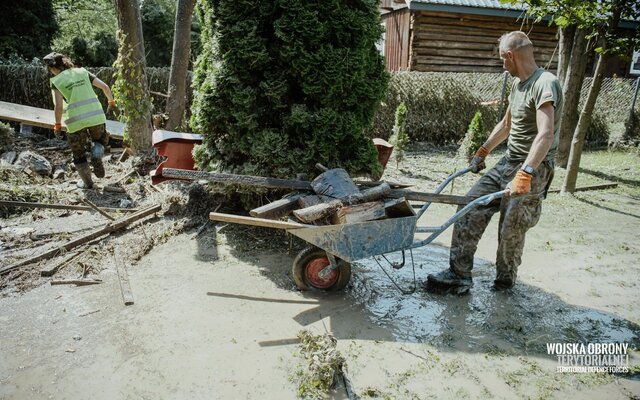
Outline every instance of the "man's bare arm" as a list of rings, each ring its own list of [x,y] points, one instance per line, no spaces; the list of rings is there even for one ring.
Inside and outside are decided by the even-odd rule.
[[[52,89],[52,91],[54,99],[54,109],[55,123],[57,124],[61,123],[63,112],[63,98],[62,93],[55,89]]]
[[[536,110],[536,118],[538,133],[534,139],[529,153],[525,163],[535,169],[540,165],[547,155],[554,141],[554,108],[551,102],[546,102]]]

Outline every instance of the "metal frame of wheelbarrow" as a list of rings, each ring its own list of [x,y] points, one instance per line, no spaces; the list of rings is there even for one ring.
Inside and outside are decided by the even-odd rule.
[[[469,203],[457,212],[440,226],[426,227],[417,227],[417,221],[430,208],[431,202],[426,202],[415,216],[402,217],[346,224],[316,226],[289,222],[246,217],[231,216],[227,214],[211,213],[209,219],[259,226],[264,226],[284,229],[314,246],[326,252],[328,263],[317,274],[322,280],[342,265],[341,260],[348,263],[358,260],[375,256],[381,256],[393,267],[397,269],[404,266],[405,256],[405,251],[410,251],[412,264],[414,268],[414,286],[409,290],[404,290],[397,285],[376,259],[382,270],[402,292],[407,294],[415,291],[415,269],[411,250],[431,243],[450,226],[473,209],[480,206],[486,206],[495,200],[503,197],[506,191],[500,191],[477,198]],[[449,175],[438,187],[434,193],[439,194],[455,178],[467,173],[472,169],[468,168]],[[385,254],[402,250],[403,263],[392,263],[386,258]],[[431,233],[426,239],[414,241],[415,233]],[[295,278],[295,265],[294,261],[294,280]],[[296,278],[297,286],[301,286]]]

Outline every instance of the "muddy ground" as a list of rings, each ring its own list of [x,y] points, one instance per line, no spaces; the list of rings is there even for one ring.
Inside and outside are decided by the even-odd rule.
[[[25,267],[0,279],[0,399],[202,399],[206,398],[291,399],[297,396],[300,377],[307,365],[300,352],[297,336],[303,328],[314,334],[332,334],[346,363],[345,376],[352,393],[338,387],[329,398],[427,399],[598,398],[623,399],[640,398],[640,276],[638,272],[640,221],[640,161],[636,152],[595,151],[584,154],[579,185],[616,181],[618,188],[566,196],[549,195],[539,224],[528,235],[518,283],[511,292],[491,292],[497,236],[497,217],[488,228],[477,253],[473,288],[468,296],[433,295],[420,287],[427,275],[447,267],[450,229],[431,245],[413,252],[418,290],[408,296],[400,293],[372,259],[354,263],[352,281],[344,292],[328,294],[298,292],[290,276],[291,263],[302,244],[280,231],[221,224],[202,226],[206,212],[216,206],[215,201],[203,201],[194,185],[168,184],[157,193],[137,177],[127,179],[119,199],[98,190],[84,193],[102,206],[118,207],[127,198],[135,208],[158,202],[164,211],[126,230],[88,246],[78,260],[68,263],[52,278],[39,278],[39,271],[47,262]],[[105,219],[96,213],[40,209],[3,218],[0,258],[2,267],[72,236],[105,224]],[[610,342],[629,343],[629,374],[557,373],[558,359],[547,354],[546,342]],[[415,146],[399,168],[391,162],[385,178],[414,184],[417,190],[431,190],[456,167],[452,151]],[[125,263],[136,304],[124,307],[113,254]],[[454,206],[434,205],[420,221],[420,225],[438,225],[454,213]],[[52,279],[84,276],[102,279],[102,284],[82,287],[49,285]],[[101,186],[115,180],[132,166],[111,160]],[[79,194],[71,188],[72,172],[65,181],[55,183],[43,178],[40,186],[52,185],[68,199]],[[413,270],[408,266],[390,274],[403,289],[413,286]],[[457,179],[452,192],[462,194],[476,178],[472,176]],[[561,183],[563,171],[558,171],[554,187]],[[29,187],[28,179],[14,186]]]

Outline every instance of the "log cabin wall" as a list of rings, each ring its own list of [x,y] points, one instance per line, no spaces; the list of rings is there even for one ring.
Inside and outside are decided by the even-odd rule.
[[[502,63],[499,57],[498,40],[503,33],[516,30],[522,30],[528,34],[533,43],[536,60],[539,66],[547,67],[551,59],[550,70],[556,71],[558,54],[557,47],[556,28],[547,26],[545,22],[536,24],[529,20],[468,14],[425,11],[415,11],[411,35],[410,69],[414,71],[479,72],[503,72]]]
[[[386,67],[388,71],[393,71],[408,70],[409,66],[410,36],[410,24],[411,14],[408,8],[404,8],[390,12],[386,14],[382,15],[382,21],[385,26],[384,43],[384,54],[386,61]]]

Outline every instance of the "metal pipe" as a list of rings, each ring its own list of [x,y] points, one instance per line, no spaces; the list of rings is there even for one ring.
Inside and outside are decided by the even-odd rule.
[[[471,167],[466,167],[468,168],[455,172],[447,177],[436,189],[434,193],[438,194],[454,179],[471,171]],[[425,202],[424,204],[418,213],[418,220],[430,206],[431,202]]]

